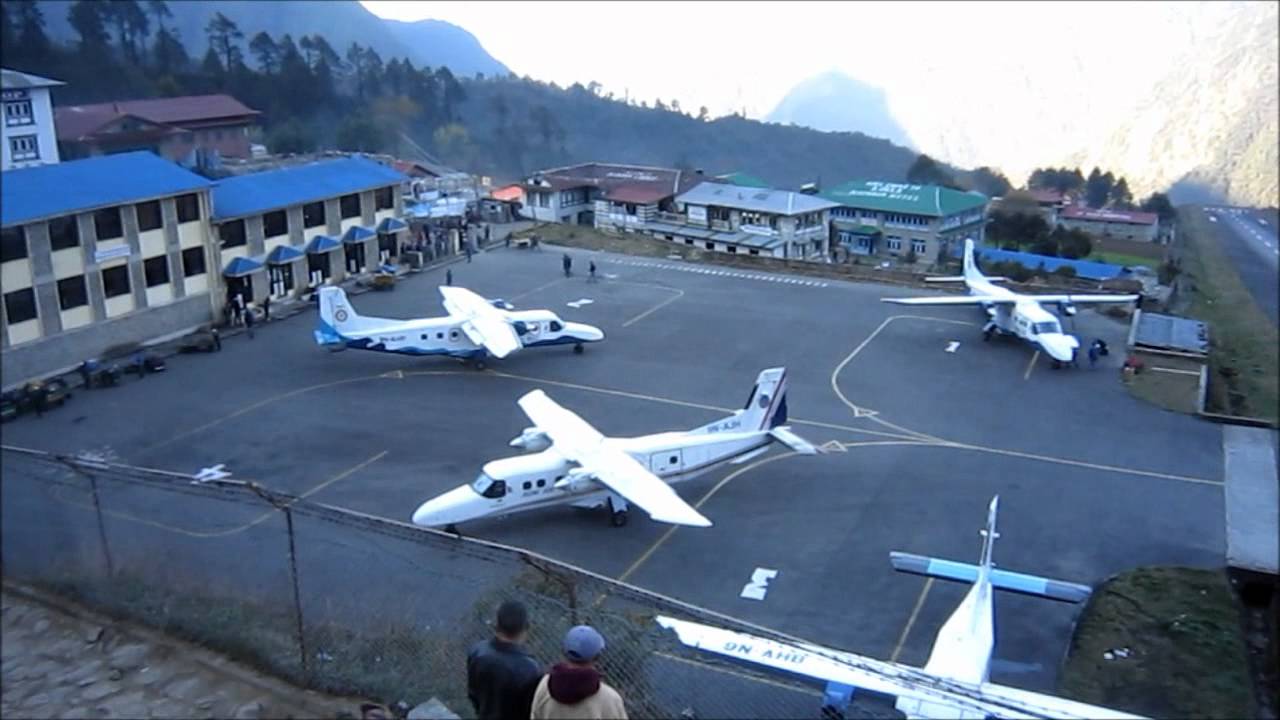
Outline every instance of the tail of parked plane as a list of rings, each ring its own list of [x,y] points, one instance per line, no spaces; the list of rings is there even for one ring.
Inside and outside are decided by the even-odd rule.
[[[975,254],[974,243],[972,239],[966,239],[965,242],[963,258],[963,276],[965,280],[972,281],[984,279],[982,273],[978,270],[975,259]]]
[[[345,293],[341,288],[326,286],[319,289],[319,315],[318,326],[315,332],[315,337],[318,344],[327,345],[345,342],[344,335],[374,329],[379,324],[377,320],[363,317],[356,313],[350,304]]]
[[[692,432],[721,432],[736,431],[745,432],[771,430],[785,424],[787,420],[786,386],[785,367],[766,369],[760,373],[744,408],[737,411],[732,415],[699,428]]]

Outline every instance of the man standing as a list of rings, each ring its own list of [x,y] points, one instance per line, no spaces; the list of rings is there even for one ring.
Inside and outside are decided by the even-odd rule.
[[[562,265],[565,277],[570,277],[571,273],[572,261],[567,251],[563,256],[562,261]]]
[[[618,692],[602,680],[593,663],[606,646],[603,638],[593,627],[582,625],[571,628],[564,638],[564,650],[566,662],[558,663],[539,681],[533,698],[530,717],[534,720],[547,720],[563,718],[574,720],[586,720],[627,719],[624,704]]]
[[[249,339],[254,339],[254,330],[253,330],[255,319],[252,308],[246,308],[244,311],[244,325]]]
[[[451,269],[446,269],[445,281],[446,286],[452,286],[452,282],[453,278],[452,271]]]
[[[269,293],[264,299],[262,307],[264,312],[264,323],[269,322],[270,318],[270,308],[271,298]]]
[[[593,259],[589,263],[589,273],[588,282],[593,283],[597,281],[596,271],[597,269]]]
[[[532,695],[539,681],[540,670],[538,664],[520,645],[525,638],[528,625],[527,610],[521,602],[507,601],[500,606],[497,614],[494,637],[476,644],[469,651],[467,661],[468,696],[479,720],[518,718],[529,718]]]

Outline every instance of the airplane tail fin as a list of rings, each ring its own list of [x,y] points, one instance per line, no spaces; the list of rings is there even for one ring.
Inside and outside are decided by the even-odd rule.
[[[319,318],[315,336],[318,344],[326,345],[344,342],[346,334],[371,329],[377,324],[375,320],[364,317],[355,312],[341,288],[326,286],[319,290]]]
[[[1085,585],[993,568],[992,554],[994,541],[999,535],[995,528],[999,500],[997,495],[991,500],[986,527],[981,531],[983,542],[980,559],[977,565],[895,551],[890,553],[891,563],[895,570],[947,580],[976,584],[987,582],[994,588],[1017,593],[1073,603],[1081,602],[1091,594],[1091,588]]]
[[[769,430],[785,424],[787,420],[787,400],[786,369],[781,367],[766,369],[759,374],[752,392],[740,416],[742,430]]]
[[[963,260],[963,278],[970,281],[983,279],[983,275],[976,266],[974,243],[972,239],[966,239],[965,242]]]

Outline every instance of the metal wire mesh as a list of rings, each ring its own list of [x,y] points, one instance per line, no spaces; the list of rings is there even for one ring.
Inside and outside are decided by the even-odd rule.
[[[5,447],[3,451],[3,563],[6,576],[46,587],[212,647],[309,688],[413,705],[435,696],[463,717],[472,714],[464,683],[467,648],[491,635],[491,622],[501,601],[518,598],[528,606],[531,620],[528,649],[546,668],[560,659],[560,638],[574,624],[591,623],[608,639],[599,666],[607,681],[622,694],[631,717],[817,717],[821,700],[820,687],[757,672],[684,647],[652,620],[664,613],[762,636],[766,631],[518,549],[450,535],[309,502],[247,484],[194,484],[184,476]],[[894,717],[887,704],[852,707],[856,716]]]

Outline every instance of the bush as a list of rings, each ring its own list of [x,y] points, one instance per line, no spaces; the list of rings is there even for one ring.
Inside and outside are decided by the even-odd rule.
[[[1074,267],[1067,265],[1062,265],[1055,269],[1051,274],[1056,276],[1068,278],[1074,278],[1078,275]]]

